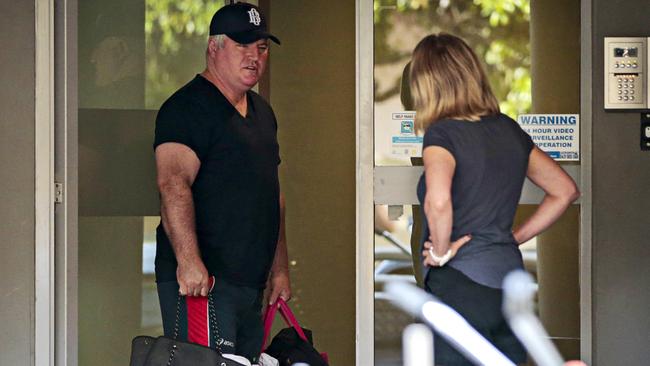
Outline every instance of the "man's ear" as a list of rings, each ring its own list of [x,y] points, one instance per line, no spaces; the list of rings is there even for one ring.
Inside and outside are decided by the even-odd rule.
[[[214,37],[210,37],[208,41],[208,51],[211,55],[215,53],[218,48],[216,39]]]

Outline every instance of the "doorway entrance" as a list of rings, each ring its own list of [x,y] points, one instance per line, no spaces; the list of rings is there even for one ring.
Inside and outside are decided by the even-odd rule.
[[[421,38],[429,33],[446,32],[461,36],[476,51],[483,62],[502,111],[514,119],[523,114],[578,114],[580,110],[579,64],[580,54],[580,1],[567,2],[496,1],[425,1],[403,2],[391,0],[379,0],[369,4],[361,3],[358,16],[359,94],[359,185],[373,188],[372,192],[359,191],[359,290],[357,309],[359,331],[372,329],[373,341],[359,341],[357,353],[374,354],[374,365],[401,365],[401,329],[413,320],[392,306],[382,286],[389,280],[404,280],[417,283],[419,238],[418,223],[421,219],[415,193],[416,184],[421,172],[421,138],[411,129],[414,114],[406,79],[411,51]],[[580,358],[580,310],[579,257],[580,207],[578,202],[549,230],[521,247],[527,270],[535,277],[538,285],[537,311],[550,336],[566,358]],[[541,201],[543,193],[527,181],[522,193],[515,224],[529,215]],[[561,162],[562,167],[579,183],[580,166],[578,162]],[[362,313],[362,307],[374,308],[373,316]],[[563,32],[551,32],[549,28],[561,28]],[[373,100],[372,106],[363,102]]]
[[[157,317],[144,307],[151,289],[146,266],[149,220],[155,221],[158,210],[153,186],[153,171],[136,171],[135,166],[153,166],[150,156],[150,130],[155,114],[155,94],[151,94],[142,67],[176,68],[175,63],[158,60],[150,63],[148,37],[163,37],[164,31],[144,28],[136,37],[131,31],[111,30],[102,22],[121,23],[139,22],[145,26],[150,20],[146,6],[111,2],[110,7],[120,7],[121,12],[91,17],[93,21],[84,21],[82,14],[92,14],[91,3],[103,10],[99,1],[79,4],[79,185],[79,270],[79,303],[90,305],[92,309],[80,309],[79,329],[97,340],[126,338],[160,325],[142,320]],[[417,43],[418,37],[394,37],[405,28],[387,30],[395,19],[406,18],[397,27],[410,26],[409,18],[434,16],[428,12],[455,8],[457,2],[429,2],[428,7],[388,1],[358,1],[358,107],[358,186],[357,337],[357,365],[372,364],[379,354],[390,362],[398,346],[387,335],[400,327],[377,321],[376,313],[384,311],[388,317],[394,311],[381,295],[383,281],[389,276],[408,275],[410,230],[413,222],[414,182],[420,172],[412,164],[409,150],[395,160],[391,147],[392,139],[385,139],[391,132],[382,128],[393,121],[393,112],[405,112],[398,86],[406,61],[404,54]],[[558,79],[567,73],[577,73],[571,68],[546,69],[548,63],[536,64],[535,49],[547,51],[554,48],[534,39],[543,35],[530,30],[530,46],[531,113],[577,113],[578,106],[557,104],[578,98],[579,88],[550,85],[543,94],[534,91],[545,86],[543,77],[535,77],[535,71],[549,79],[557,71]],[[558,235],[570,251],[577,250],[578,205]],[[562,39],[550,37],[548,42],[555,43],[556,61],[566,66],[580,59]],[[202,56],[194,54],[175,71],[186,79],[198,69],[188,62],[200,61]],[[524,211],[539,202],[539,192],[525,190],[521,203]],[[113,278],[109,259],[115,256],[120,268],[129,268],[123,281]],[[559,331],[553,334],[557,341],[576,344],[579,333]],[[109,309],[111,303],[127,306],[138,315],[132,318],[122,318],[117,308]],[[122,68],[117,80],[102,78],[99,70],[112,67]],[[384,34],[387,41],[401,43],[390,47],[396,48],[379,57],[379,52],[390,45],[376,46],[380,34]],[[94,361],[105,354],[94,353],[90,343],[82,344],[80,335],[80,356],[83,352]],[[565,280],[564,293],[579,293],[575,285]],[[576,178],[579,165],[564,164],[565,168]],[[577,256],[563,256],[571,259],[567,268],[577,270]],[[134,301],[123,302],[115,293],[129,294]],[[554,13],[547,8],[542,13],[530,10],[531,16],[544,13],[546,19]],[[577,300],[556,302],[577,308]],[[152,51],[166,54],[175,48],[171,46],[166,52],[162,46]],[[137,89],[123,86],[138,78]],[[94,327],[95,322],[113,319],[105,326]],[[556,248],[556,242],[553,236],[547,247]],[[172,75],[155,84],[164,85],[166,80],[177,77]],[[397,144],[409,144],[409,139],[398,140]],[[536,105],[536,101],[547,101],[548,105]],[[566,92],[553,94],[555,87]],[[100,311],[109,317],[96,318]],[[183,45],[177,45],[176,51],[182,53]],[[538,263],[543,254],[536,252]],[[573,25],[579,29],[579,18]],[[102,303],[101,308],[94,309],[97,303]],[[192,33],[201,27],[195,24]],[[89,83],[84,90],[81,83]],[[102,165],[106,170],[95,170]],[[393,103],[383,107],[382,102]],[[119,239],[121,247],[114,246]],[[389,22],[381,25],[382,18]],[[130,54],[140,52],[135,58]],[[545,53],[552,60],[553,54]]]

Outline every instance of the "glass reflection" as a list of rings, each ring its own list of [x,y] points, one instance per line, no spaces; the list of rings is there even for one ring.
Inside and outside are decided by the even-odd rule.
[[[204,68],[203,57],[211,15],[225,2],[210,0],[89,0],[78,2],[78,13],[79,183],[79,365],[115,366],[128,364],[131,338],[141,334],[160,335],[162,330],[153,269],[154,230],[159,220],[152,143],[156,111],[165,98]]]
[[[409,62],[412,51],[419,40],[429,33],[449,32],[466,40],[484,62],[493,90],[503,112],[515,118],[518,114],[529,112],[531,107],[530,46],[530,1],[442,0],[438,1],[422,0],[374,0],[374,146],[376,166],[402,166],[421,165],[421,141],[409,125],[413,118],[407,112],[413,110],[408,85]],[[401,332],[404,326],[413,321],[394,308],[384,298],[382,287],[386,279],[401,276],[413,282],[419,282],[420,269],[413,270],[413,266],[419,266],[420,206],[404,206],[403,215],[396,221],[389,220],[387,206],[376,206],[375,231],[375,365],[401,365]],[[535,243],[524,246],[528,267],[535,273]],[[408,248],[411,254],[405,253],[400,246]],[[414,191],[416,187],[403,187]]]
[[[413,227],[413,216],[411,212],[411,206],[397,206],[375,205],[375,261],[374,278],[375,286],[374,315],[375,365],[401,365],[401,343],[402,329],[415,320],[411,317],[392,305],[383,290],[383,286],[389,281],[397,279],[416,283],[413,267],[412,251],[410,240]]]
[[[412,50],[420,39],[429,33],[446,32],[456,35],[466,40],[484,62],[495,95],[500,102],[502,112],[516,118],[517,114],[529,112],[531,106],[530,47],[529,43],[530,0],[515,1],[505,0],[494,1],[474,0],[435,1],[421,0],[404,1],[390,0],[375,0],[374,4],[375,116],[375,164],[379,166],[410,165],[410,157],[420,155],[419,150],[413,151],[414,143],[408,139],[400,138],[405,136],[401,128],[401,120],[394,118],[395,113],[413,109],[408,102],[408,91],[404,79]]]

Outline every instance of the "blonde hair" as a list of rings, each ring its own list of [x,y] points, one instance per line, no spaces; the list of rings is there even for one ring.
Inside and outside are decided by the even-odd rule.
[[[441,33],[427,36],[419,42],[413,53],[410,74],[410,85],[416,112],[416,125],[419,130],[424,130],[432,123],[445,118],[478,121],[481,116],[500,113],[498,102],[494,96],[485,73],[476,55],[463,40],[450,34]]]

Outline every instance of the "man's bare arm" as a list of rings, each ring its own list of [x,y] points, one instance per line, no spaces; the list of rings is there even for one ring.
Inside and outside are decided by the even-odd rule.
[[[273,263],[271,270],[270,283],[271,291],[269,301],[270,304],[274,303],[278,297],[282,297],[287,302],[291,297],[291,290],[288,265],[288,253],[286,240],[285,221],[285,206],[284,195],[280,193],[279,203],[280,205],[280,215],[279,232],[277,245]]]
[[[157,174],[157,183],[161,199],[161,214],[163,226],[170,240],[178,263],[177,272],[177,280],[179,284],[179,291],[181,295],[206,296],[209,290],[208,283],[208,273],[202,261],[196,233],[194,205],[191,188],[200,167],[200,162],[194,151],[185,145],[177,143],[165,143],[158,146],[155,151]]]

